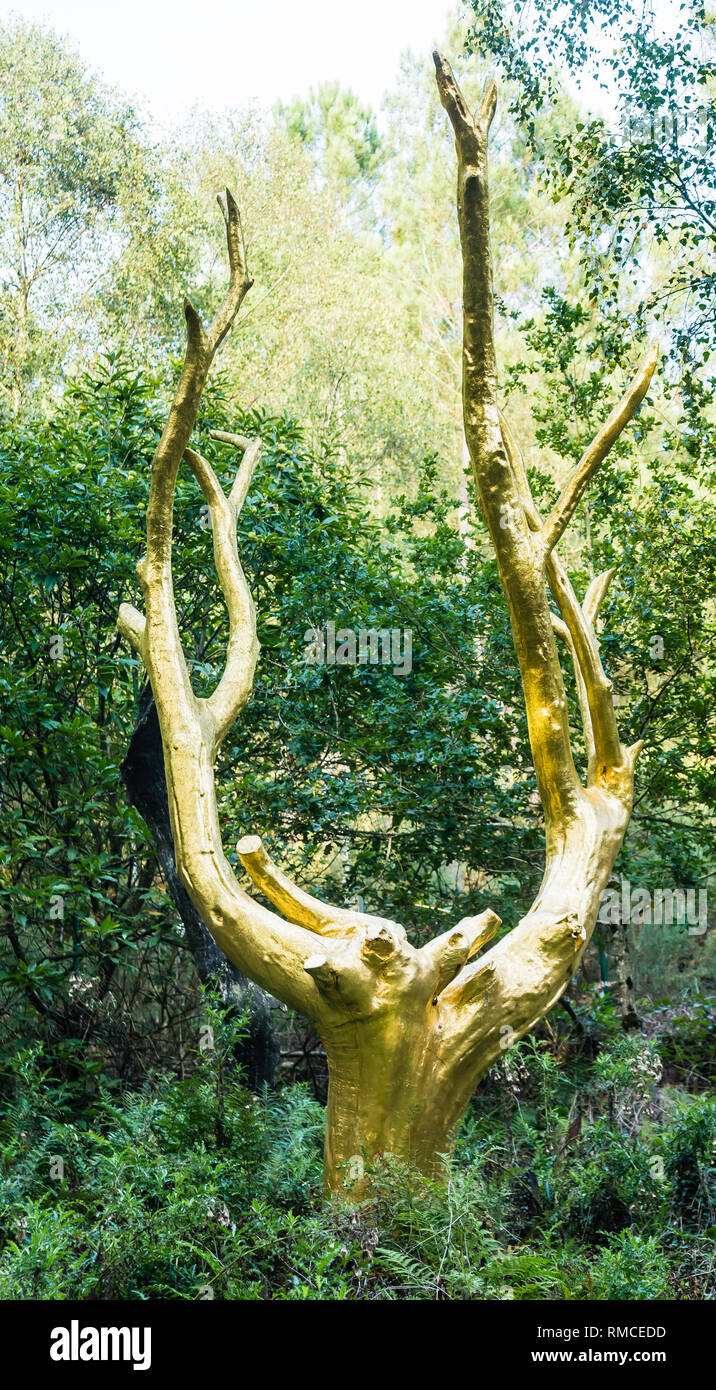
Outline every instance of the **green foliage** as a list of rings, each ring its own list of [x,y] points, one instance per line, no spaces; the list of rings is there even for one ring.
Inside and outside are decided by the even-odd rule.
[[[315,1197],[321,1181],[320,1108],[297,1089],[276,1105],[252,1095],[222,1071],[221,1056],[234,1046],[233,1028],[211,1010],[206,1014],[215,1044],[198,1052],[193,1073],[179,1084],[164,1076],[120,1103],[101,1093],[88,1112],[65,1121],[66,1094],[49,1087],[35,1055],[19,1057],[11,1099],[3,1115],[0,1208],[3,1212],[1,1296],[29,1298],[86,1297],[202,1297],[202,1285],[211,1284],[216,1297],[263,1297],[269,1287],[278,1287],[277,1297],[317,1297],[324,1271],[342,1261],[336,1248],[326,1251],[316,1216],[297,1217],[296,1197],[301,1185]],[[287,1146],[282,1126],[291,1124],[291,1143]]]
[[[713,1083],[714,1067],[716,1056],[716,1020],[711,999],[695,989],[684,1005],[670,1006],[669,1001],[659,1003],[652,1016],[657,1026],[668,1021],[668,1029],[660,1039],[660,1052],[665,1064],[677,1078],[691,1090],[698,1091]],[[641,953],[638,967],[642,978]],[[662,979],[668,973],[664,969],[661,973]]]
[[[587,1239],[598,1244],[610,1234],[633,1221],[637,1213],[653,1212],[648,1228],[653,1229],[657,1210],[658,1191],[650,1166],[650,1153],[640,1138],[614,1135],[613,1128],[604,1116],[596,1120],[584,1147],[583,1160],[575,1174],[564,1175],[559,1187],[564,1200],[561,1218],[564,1229],[574,1235],[583,1232]]]
[[[289,105],[279,104],[278,115],[287,130],[319,157],[321,171],[327,178],[351,184],[369,182],[375,178],[382,155],[381,144],[374,113],[363,106],[352,92],[342,89],[335,83],[328,83],[311,92],[307,101],[296,99]]]
[[[89,1106],[78,1110],[71,1088],[50,1079],[36,1050],[24,1050],[5,1074],[0,1138],[0,1294],[2,1298],[92,1298],[408,1300],[435,1299],[599,1300],[713,1297],[713,1203],[711,1158],[715,1122],[713,1103],[694,1101],[640,1135],[624,1132],[624,1116],[598,1115],[565,1150],[565,1126],[576,1096],[584,1094],[584,1075],[571,1064],[559,1066],[545,1044],[522,1045],[509,1056],[507,1073],[495,1072],[466,1119],[450,1181],[426,1181],[397,1159],[385,1159],[372,1168],[372,1197],[357,1208],[337,1210],[321,1201],[322,1108],[299,1086],[259,1097],[245,1091],[227,1066],[237,1025],[206,1002],[204,1015],[212,1043],[194,1052],[189,1073],[182,1081],[156,1075],[120,1099],[101,1090]],[[604,1051],[592,1076],[595,1098],[638,1083],[643,1047],[628,1039]],[[661,1178],[654,1157],[663,1158]]]
[[[262,655],[253,701],[221,754],[221,795],[227,844],[249,830],[259,830],[299,879],[344,902],[359,892],[369,906],[397,916],[421,936],[439,914],[480,909],[490,896],[489,873],[501,884],[502,900],[524,905],[538,872],[540,851],[536,816],[525,823],[520,860],[514,860],[512,829],[530,773],[524,750],[514,750],[503,708],[517,705],[517,677],[495,573],[450,525],[451,497],[439,484],[435,457],[425,460],[415,498],[397,497],[382,531],[366,516],[363,498],[342,455],[313,455],[293,421],[232,411],[218,381],[207,392],[200,444],[223,476],[230,462],[207,433],[216,426],[261,431],[265,455],[241,519],[241,552],[257,604]],[[141,675],[114,628],[120,601],[134,597],[150,459],[162,425],[164,383],[139,374],[121,356],[76,382],[47,424],[0,437],[0,634],[8,661],[0,675],[0,743],[4,767],[0,894],[0,988],[22,1037],[45,1037],[61,1070],[110,1063],[112,1071],[133,1075],[147,1047],[176,1051],[175,1019],[184,1014],[190,961],[159,886],[146,831],[119,791],[119,765],[129,740]],[[175,580],[184,636],[197,690],[208,690],[223,665],[226,619],[213,579],[210,535],[193,480],[180,478],[175,529]],[[340,629],[411,629],[413,667],[400,677],[382,663],[345,667],[307,663],[307,636],[330,619]],[[507,763],[512,780],[496,783],[494,769]]]
[[[638,327],[648,319],[663,319],[674,355],[685,375],[687,411],[692,387],[700,394],[692,373],[708,362],[714,344],[714,216],[716,201],[711,153],[716,109],[714,99],[716,72],[713,20],[702,0],[667,6],[657,15],[634,0],[610,0],[587,7],[579,0],[540,0],[532,8],[522,0],[472,0],[475,22],[468,32],[468,48],[497,62],[512,83],[512,111],[541,156],[545,187],[571,206],[567,232],[579,250],[591,296],[599,298],[600,313]],[[608,118],[585,113],[546,144],[534,117],[544,105],[558,101],[565,73],[598,82],[609,98]],[[638,309],[632,299],[625,314],[623,271],[638,285]],[[657,273],[644,276],[645,260]]]
[[[181,951],[164,898],[154,886],[155,866],[143,825],[120,794],[119,769],[138,691],[135,670],[122,651],[114,625],[118,602],[134,589],[133,567],[140,551],[147,454],[158,434],[156,387],[116,360],[95,376],[77,382],[48,426],[5,433],[0,441],[0,591],[2,595],[0,634],[6,659],[0,679],[0,744],[3,766],[3,822],[0,852],[0,990],[14,1023],[5,1029],[4,1045],[10,1048],[16,1028],[28,1039],[38,1035],[52,1045],[53,1065],[66,1075],[80,1067],[89,1077],[98,1064],[98,1045],[106,1065],[132,1068],[136,1059],[130,1037],[162,1029],[162,973],[181,970]],[[130,1022],[127,1000],[134,995],[136,1008]]]
[[[716,1200],[716,1174],[715,1151],[716,1129],[716,1109],[711,1098],[702,1097],[692,1102],[684,1102],[677,1108],[664,1143],[664,1162],[665,1176],[671,1187],[673,1211],[687,1229],[702,1229],[705,1224],[713,1224]]]
[[[43,385],[75,350],[78,331],[87,332],[87,305],[98,305],[96,283],[106,270],[107,243],[114,238],[115,254],[133,242],[133,227],[152,222],[155,168],[133,107],[94,77],[76,53],[51,31],[17,18],[0,27],[0,353],[3,363],[0,409],[4,415],[37,406]]]

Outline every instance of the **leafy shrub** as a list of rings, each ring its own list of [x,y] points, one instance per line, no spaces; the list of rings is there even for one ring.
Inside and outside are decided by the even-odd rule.
[[[652,1164],[652,1154],[640,1138],[625,1136],[605,1117],[599,1117],[588,1130],[577,1153],[564,1167],[556,1183],[555,1204],[560,1225],[568,1233],[594,1244],[604,1242],[610,1233],[616,1232],[638,1220],[641,1228],[652,1230],[658,1225],[662,1206],[662,1192]]]
[[[702,1229],[705,1224],[713,1224],[716,1219],[716,1169],[714,1165],[714,1144],[716,1140],[716,1102],[706,1096],[693,1101],[683,1102],[676,1110],[664,1139],[664,1164],[665,1176],[670,1185],[673,1213],[685,1227],[692,1229]]]
[[[668,1267],[662,1247],[656,1237],[645,1237],[627,1230],[610,1237],[608,1247],[602,1251],[594,1264],[592,1273],[593,1285],[592,1297],[606,1301],[652,1300],[669,1298],[668,1283]]]

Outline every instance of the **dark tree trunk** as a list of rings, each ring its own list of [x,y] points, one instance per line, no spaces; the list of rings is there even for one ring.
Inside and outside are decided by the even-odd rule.
[[[636,1011],[635,998],[635,988],[631,960],[631,955],[628,932],[628,922],[623,920],[620,913],[620,922],[611,924],[614,954],[615,982],[623,1029],[627,1034],[633,1034],[641,1030],[641,1022]]]
[[[179,913],[200,980],[216,989],[224,1002],[238,1010],[248,1010],[248,1035],[237,1053],[237,1061],[242,1067],[248,1086],[254,1090],[273,1082],[280,1051],[271,1020],[273,1000],[231,964],[211,936],[195,909],[177,873],[173,839],[170,822],[162,743],[157,713],[149,684],[141,692],[137,717],[127,753],[121,765],[121,777],[130,802],[142,816],[150,832],[167,889]]]

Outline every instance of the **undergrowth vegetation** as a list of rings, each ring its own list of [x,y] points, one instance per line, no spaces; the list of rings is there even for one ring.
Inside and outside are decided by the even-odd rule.
[[[208,1048],[196,1054],[194,1067],[183,1079],[157,1073],[141,1089],[117,1093],[106,1079],[57,1080],[37,1047],[25,1049],[4,1076],[0,1137],[0,1299],[59,1299],[422,1300],[426,1299],[639,1300],[714,1298],[716,1172],[713,1161],[716,1107],[712,1099],[657,1086],[662,1068],[656,1044],[606,1029],[592,1058],[546,1034],[513,1048],[480,1089],[464,1123],[452,1171],[446,1183],[428,1182],[393,1159],[374,1167],[371,1202],[336,1210],[320,1193],[324,1109],[299,1085],[256,1096],[241,1086],[231,1059],[240,1025],[212,1009]]]

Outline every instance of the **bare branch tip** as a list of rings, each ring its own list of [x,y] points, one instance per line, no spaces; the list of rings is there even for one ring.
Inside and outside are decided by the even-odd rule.
[[[442,53],[436,49],[433,53],[433,57],[438,84],[442,91],[446,86],[451,85],[457,88],[457,83],[451,65]]]
[[[262,849],[262,841],[260,837],[255,835],[248,835],[241,838],[237,843],[236,850],[239,857],[256,854]]]
[[[480,106],[480,118],[485,123],[488,129],[494,116],[497,104],[497,85],[491,76],[486,79]]]
[[[586,593],[582,607],[585,616],[590,623],[594,623],[599,614],[613,579],[619,568],[615,565],[596,576],[591,582]]]
[[[639,403],[643,400],[657,365],[660,353],[659,343],[655,339],[638,368],[630,389],[631,393],[637,394]]]
[[[184,296],[183,307],[189,342],[192,346],[199,346],[204,347],[206,340],[206,336],[203,324],[199,315],[195,309],[189,298]]]
[[[628,748],[627,752],[632,770],[634,768],[638,758],[644,746],[644,740],[640,739]]]
[[[249,437],[213,428],[210,432],[210,438],[218,442],[231,445],[244,451],[248,448],[252,441]]]
[[[122,603],[120,606],[116,626],[120,633],[140,657],[143,655],[143,643],[146,626],[146,619],[135,607],[127,603]]]
[[[454,126],[462,129],[472,124],[472,120],[460,88],[449,61],[436,49],[433,54],[436,71],[436,76],[441,102],[447,111]]]
[[[316,954],[308,957],[304,964],[303,969],[311,977],[318,988],[322,990],[328,990],[335,989],[337,985],[337,972],[326,957]]]
[[[238,206],[230,189],[227,187],[216,195],[216,200],[218,205],[227,224],[232,220],[238,219]]]

